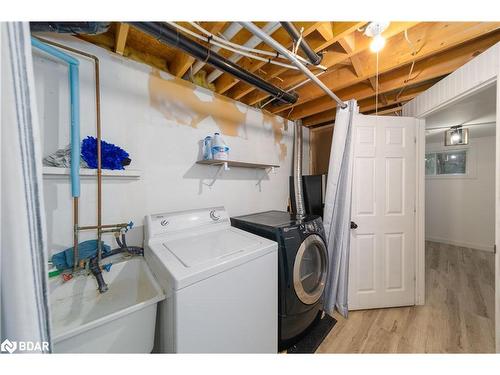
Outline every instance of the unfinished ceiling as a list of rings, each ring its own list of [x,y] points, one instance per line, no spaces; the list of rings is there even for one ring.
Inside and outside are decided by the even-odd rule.
[[[384,49],[379,53],[378,70],[378,101],[376,101],[377,73],[377,55],[369,50],[371,39],[362,33],[367,22],[293,22],[313,50],[324,55],[321,63],[327,70],[318,78],[343,100],[357,99],[362,113],[373,113],[377,106],[378,114],[393,114],[399,111],[402,105],[500,40],[500,23],[468,22],[392,22],[382,35],[387,39]],[[125,23],[114,23],[106,34],[79,37],[129,58],[140,61],[211,89],[218,93],[252,106],[258,107],[291,120],[302,119],[305,126],[318,126],[330,123],[334,120],[336,103],[311,81],[293,90],[300,96],[295,104],[280,104],[276,101],[269,103],[270,95],[229,75],[221,72],[177,49],[166,46],[150,36]],[[212,50],[266,81],[286,91],[307,79],[304,74],[296,70],[245,57],[212,45]],[[268,51],[273,49],[256,39],[248,30],[233,22],[197,22],[205,29],[237,44]],[[291,50],[293,43],[287,31],[277,23],[255,22],[261,28],[267,28],[274,39]],[[187,22],[177,22],[180,26],[195,32],[200,32]],[[320,73],[320,68],[312,67],[314,73]]]

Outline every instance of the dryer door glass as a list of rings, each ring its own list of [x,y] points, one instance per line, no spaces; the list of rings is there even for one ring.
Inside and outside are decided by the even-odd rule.
[[[318,301],[322,294],[325,286],[327,267],[327,254],[325,245],[322,239],[317,235],[311,235],[305,239],[298,250],[294,265],[293,280],[295,292],[300,300],[306,304],[312,304]]]

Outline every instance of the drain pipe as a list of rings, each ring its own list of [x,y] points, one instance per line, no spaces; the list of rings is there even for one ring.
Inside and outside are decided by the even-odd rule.
[[[337,96],[320,80],[305,66],[297,59],[297,57],[286,48],[271,37],[263,32],[262,30],[251,22],[241,22],[240,24],[244,27],[262,40],[271,47],[278,51],[280,53],[285,56],[296,66],[310,79],[314,82],[329,96],[338,103],[341,108],[346,108],[347,104],[345,103]]]
[[[247,83],[275,97],[279,100],[285,103],[292,104],[296,103],[298,96],[296,93],[289,93],[267,82],[256,75],[245,70],[233,62],[214,52],[205,46],[197,43],[180,33],[173,27],[167,24],[159,22],[131,22],[130,24],[143,32],[152,36],[162,43],[178,48],[192,56],[209,64],[216,68],[232,75],[238,79]]]
[[[80,130],[79,85],[79,61],[73,57],[49,45],[42,43],[37,39],[32,37],[31,42],[32,46],[69,64],[70,99],[71,109],[71,162],[70,166],[71,184],[71,192],[73,199],[73,206],[74,252],[74,269],[78,270],[78,261],[79,257],[78,250],[78,214],[80,190],[80,177],[79,173],[80,161]]]
[[[304,38],[301,39],[301,35],[293,24],[292,22],[280,22],[282,27],[285,29],[295,43],[300,42],[299,46],[307,57],[310,62],[314,65],[319,65],[321,61],[323,56],[318,54],[312,49]]]
[[[296,210],[296,215],[298,220],[302,220],[305,215],[302,178],[302,121],[300,120],[295,121],[294,140],[294,155],[293,166],[294,195]]]
[[[104,33],[109,30],[111,23],[109,22],[30,22],[30,30],[33,32],[51,32],[71,34],[86,34],[95,35]]]

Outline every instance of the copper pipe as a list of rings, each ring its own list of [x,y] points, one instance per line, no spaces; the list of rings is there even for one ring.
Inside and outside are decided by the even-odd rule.
[[[95,76],[96,113],[96,127],[97,149],[97,226],[91,229],[97,229],[97,234],[98,248],[97,252],[98,258],[98,263],[101,259],[102,255],[102,229],[102,174],[101,139],[101,116],[100,93],[100,66],[98,57],[92,54],[48,40],[41,38],[37,38],[45,43],[46,43],[54,46],[94,60]],[[74,222],[75,232],[83,229],[78,226],[78,221]],[[78,202],[76,202],[76,208],[78,208]],[[76,252],[78,246],[74,246]]]
[[[97,254],[97,263],[99,264],[101,260],[102,256],[102,186],[102,170],[101,139],[100,95],[100,84],[99,65],[99,61],[96,56],[95,61],[95,77],[96,85],[95,89],[96,93],[96,126],[97,148],[97,228],[98,245]]]
[[[79,267],[79,253],[78,249],[79,235],[78,227],[79,217],[79,198],[74,196],[73,201],[73,241],[74,245],[73,248],[74,252],[73,267],[74,271],[77,271]]]
[[[120,233],[120,229],[112,229],[104,230],[106,229],[102,230],[101,229],[101,233]]]
[[[101,229],[110,228],[115,228],[119,229],[127,227],[130,224],[126,223],[119,223],[117,224],[109,224],[101,225],[100,227]],[[81,231],[84,230],[92,230],[100,228],[96,225],[91,225],[93,226],[82,226],[77,229]]]

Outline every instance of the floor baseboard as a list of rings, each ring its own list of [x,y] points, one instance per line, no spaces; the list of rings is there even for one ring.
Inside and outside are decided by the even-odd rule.
[[[477,250],[491,252],[493,253],[494,251],[493,245],[490,246],[482,244],[478,244],[456,241],[446,239],[430,237],[426,237],[425,241],[428,241],[446,244],[460,247],[464,247]]]

